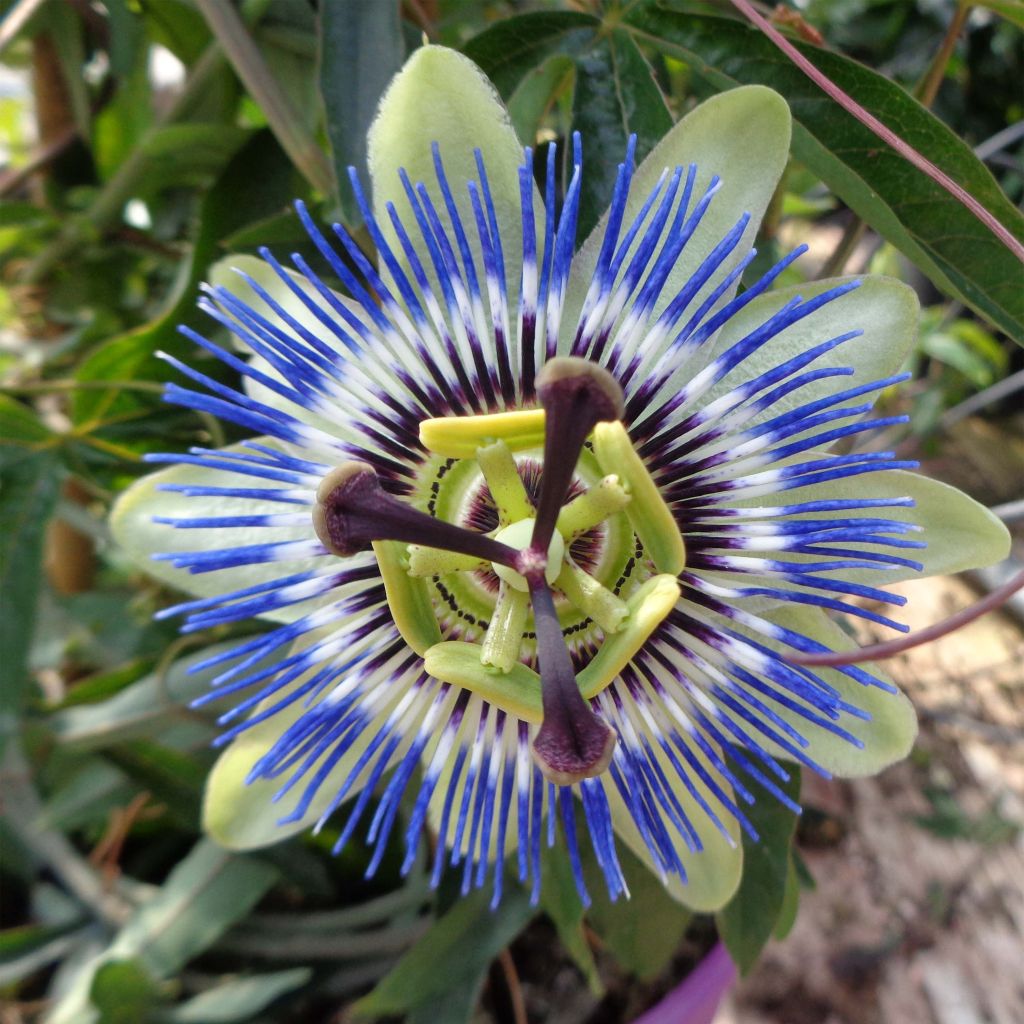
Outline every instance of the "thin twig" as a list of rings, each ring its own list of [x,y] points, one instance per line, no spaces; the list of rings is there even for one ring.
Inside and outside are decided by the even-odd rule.
[[[505,948],[499,954],[498,958],[509,993],[515,1024],[528,1024],[528,1019],[525,1002],[517,969],[509,949]]]
[[[945,76],[946,69],[960,34],[970,12],[971,4],[962,1],[958,6],[937,53],[915,93],[920,102],[926,107],[930,108]]]
[[[1024,245],[989,211],[968,192],[928,159],[908,144],[831,80],[753,8],[749,0],[731,0],[734,6],[781,50],[791,61],[832,99],[913,165],[938,184],[968,210],[997,237],[1002,244],[1024,263]]]
[[[71,125],[48,142],[38,147],[30,154],[26,163],[19,167],[7,169],[0,178],[0,197],[8,195],[16,190],[34,174],[59,156],[77,139],[79,134],[77,126]]]
[[[1024,370],[1020,370],[947,410],[940,419],[940,425],[947,429],[963,419],[1010,395],[1019,390],[1024,389]]]
[[[866,223],[854,214],[846,226],[836,247],[817,275],[819,279],[826,279],[840,274],[862,238],[866,229]]]
[[[334,188],[333,174],[323,151],[305,127],[300,116],[271,74],[259,50],[238,13],[226,0],[196,0],[196,4],[239,77],[254,100],[258,103],[281,146],[314,188],[325,195],[330,195]]]
[[[1024,499],[1020,499],[995,506],[990,508],[990,511],[1004,522],[1015,522],[1024,518]]]
[[[794,664],[805,666],[837,667],[887,659],[905,651],[940,638],[962,628],[989,612],[1002,606],[1016,593],[1024,589],[1024,571],[1020,571],[1001,586],[976,603],[933,625],[924,629],[887,642],[867,646],[848,652],[829,652],[790,654],[786,656],[788,661]]]

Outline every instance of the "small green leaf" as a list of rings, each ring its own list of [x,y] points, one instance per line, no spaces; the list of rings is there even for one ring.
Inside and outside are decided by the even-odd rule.
[[[508,887],[499,908],[492,910],[489,905],[491,894],[489,890],[478,890],[457,902],[447,914],[440,918],[373,991],[354,1004],[353,1011],[359,1016],[379,1016],[404,1013],[416,1007],[433,1006],[449,992],[476,982],[496,955],[511,942],[530,918],[532,912],[526,892],[517,887]]]
[[[623,896],[613,902],[609,899],[604,878],[591,854],[584,860],[585,876],[592,903],[586,913],[586,918],[607,948],[623,968],[646,981],[660,975],[677,951],[692,917],[690,912],[674,900],[666,899],[665,887],[647,865],[619,843],[617,854],[630,894],[628,899]]]
[[[35,625],[38,594],[42,575],[43,547],[46,527],[56,502],[62,471],[55,454],[51,451],[32,452],[27,449],[19,449],[5,461],[0,478],[0,652],[0,712],[15,712],[20,708],[29,680],[27,659]]]
[[[585,978],[591,992],[599,996],[603,993],[603,986],[597,966],[583,929],[584,909],[575,885],[571,865],[563,847],[545,848],[542,854],[543,884],[541,890],[540,905],[551,920],[564,947]],[[603,890],[607,884],[599,874],[594,883],[598,890]],[[577,815],[578,824],[585,827],[585,820],[581,815]]]
[[[790,933],[796,921],[799,908],[801,884],[792,850],[790,853],[781,909],[771,936],[778,941],[784,940]]]
[[[756,784],[751,784],[757,801],[744,812],[759,835],[757,842],[744,833],[744,867],[742,880],[735,896],[716,916],[718,931],[736,965],[744,975],[748,972],[776,928],[785,903],[791,866],[790,847],[796,824],[796,814]],[[790,771],[790,780],[779,785],[791,799],[799,799],[800,771],[794,766]]]
[[[366,185],[366,135],[387,84],[401,66],[404,50],[397,4],[367,3],[363,0],[335,0],[320,6],[319,47],[320,89],[326,111],[327,130],[333,156],[335,175],[347,222],[354,225],[361,220],[348,179],[348,168],[353,165]]]
[[[161,1000],[159,986],[143,966],[135,960],[114,960],[106,963],[97,970],[90,989],[90,1000],[99,1013],[99,1024],[137,1024],[148,1019]]]
[[[190,999],[168,1013],[167,1020],[173,1024],[233,1024],[249,1021],[276,1000],[306,984],[312,974],[310,968],[301,967],[287,970],[230,979]]]
[[[599,37],[596,42],[578,55],[573,110],[573,128],[581,133],[583,141],[583,172],[579,217],[579,233],[584,236],[594,227],[610,202],[617,174],[617,167],[631,134],[637,135],[636,159],[640,162],[672,127],[673,121],[647,60],[627,32],[617,29]],[[571,149],[566,149],[566,164],[571,168]]]

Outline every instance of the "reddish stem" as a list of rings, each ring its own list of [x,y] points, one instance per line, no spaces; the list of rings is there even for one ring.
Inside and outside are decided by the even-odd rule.
[[[876,661],[886,659],[922,644],[936,640],[965,626],[989,612],[1002,606],[1017,592],[1024,589],[1024,570],[976,603],[929,627],[891,641],[867,646],[848,652],[825,652],[786,655],[790,663],[806,666],[840,667],[867,661]]]
[[[734,6],[763,33],[802,71],[845,110],[866,126],[907,160],[942,187],[984,224],[1018,259],[1024,262],[1024,247],[999,220],[969,193],[924,156],[901,139],[822,72],[745,0],[731,0]]]

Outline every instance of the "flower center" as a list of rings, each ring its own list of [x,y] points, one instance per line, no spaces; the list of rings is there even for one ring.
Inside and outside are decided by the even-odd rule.
[[[562,569],[562,563],[565,553],[565,543],[557,528],[553,535],[545,557],[538,559],[530,547],[536,519],[531,517],[521,519],[499,530],[494,540],[519,550],[518,562],[528,574],[529,570],[542,571],[548,585],[554,584]],[[492,562],[492,569],[501,580],[516,590],[525,593],[529,590],[528,576],[505,565]],[[531,559],[536,564],[530,565]]]
[[[535,760],[548,779],[563,786],[601,773],[610,763],[615,736],[588,702],[610,684],[677,602],[684,552],[681,535],[620,421],[623,406],[621,389],[605,370],[580,358],[551,359],[536,379],[541,409],[423,421],[420,438],[435,455],[436,475],[418,497],[425,510],[389,495],[368,465],[347,462],[324,477],[318,492],[313,524],[324,545],[341,557],[374,546],[395,624],[432,676],[472,691],[512,715],[541,725],[532,742]],[[512,452],[533,453],[542,445],[539,482],[523,473]],[[567,642],[579,630],[585,634],[574,657]]]

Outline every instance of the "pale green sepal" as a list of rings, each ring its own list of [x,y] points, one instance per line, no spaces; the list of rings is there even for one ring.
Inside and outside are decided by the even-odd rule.
[[[629,615],[618,632],[605,638],[596,654],[578,675],[577,679],[580,691],[586,699],[591,699],[612,683],[631,658],[637,653],[679,600],[681,591],[675,576],[662,574],[645,581],[627,600]]]
[[[860,777],[874,774],[908,756],[917,733],[917,721],[914,707],[902,692],[891,693],[879,688],[864,685],[833,669],[816,667],[810,670],[839,691],[840,699],[869,713],[872,717],[868,722],[845,714],[838,724],[864,743],[863,749],[807,721],[790,710],[768,701],[772,708],[809,742],[803,752],[819,766],[838,777]],[[821,609],[787,607],[774,608],[763,616],[769,620],[838,651],[852,650],[856,645]],[[860,668],[889,685],[893,682],[876,664],[864,664]],[[759,736],[759,741],[768,752],[782,758],[793,757],[768,740]],[[740,631],[753,635],[750,630],[740,627]],[[765,643],[763,635],[754,638]]]
[[[475,458],[478,449],[500,442],[504,443],[511,452],[544,446],[545,415],[543,409],[536,409],[471,416],[455,416],[423,419],[419,426],[419,439],[428,450],[445,457],[462,459]]]
[[[849,367],[855,372],[847,377],[831,377],[810,383],[779,398],[750,422],[757,423],[843,390],[892,376],[899,371],[916,342],[919,313],[918,297],[909,286],[893,278],[877,277],[827,279],[781,288],[755,298],[724,325],[714,342],[701,349],[695,362],[687,366],[690,375],[756,329],[796,296],[809,300],[841,284],[859,279],[859,287],[829,302],[805,318],[794,323],[744,359],[724,380],[712,386],[699,400],[704,407],[734,387],[754,378],[823,342],[856,330],[864,332],[818,357],[808,368]],[[857,399],[857,403],[874,401],[876,392]]]
[[[309,310],[282,280],[268,262],[251,255],[239,254],[222,258],[210,268],[208,279],[212,285],[223,288],[273,323],[278,323],[280,319],[237,271],[242,271],[260,285],[287,314],[346,359],[353,355]],[[274,409],[283,410],[303,422],[336,435],[339,428],[351,415],[351,406],[338,401],[330,418],[289,401],[270,388],[247,375],[242,377],[242,387],[247,396]],[[270,378],[282,380],[282,374],[268,361],[232,333],[229,338],[236,350],[245,354],[250,365]],[[307,280],[295,271],[287,270],[288,278],[319,306],[325,306],[325,301]],[[334,292],[335,298],[362,319],[364,315],[352,299]],[[329,311],[333,318],[337,313]]]
[[[393,541],[377,541],[372,544],[383,581],[389,609],[401,636],[416,653],[422,655],[432,646],[441,640],[441,634],[425,580],[414,577],[407,571],[406,545]]]
[[[907,534],[908,539],[926,542],[927,548],[902,550],[895,553],[923,564],[922,572],[900,567],[877,570],[845,570],[840,577],[845,580],[880,585],[929,576],[951,574],[998,563],[1009,555],[1010,535],[1004,523],[984,506],[956,488],[916,473],[900,470],[890,470],[835,480],[785,492],[786,503],[833,499],[874,499],[908,497],[914,500],[914,507],[895,507],[867,510],[861,514],[917,524],[924,528],[921,532]],[[760,498],[758,504],[776,504],[779,496]],[[784,555],[799,562],[802,556]]]
[[[158,490],[161,484],[238,487],[243,479],[239,474],[205,466],[179,464],[142,478],[120,495],[111,513],[110,526],[114,539],[139,568],[172,587],[200,597],[213,596],[322,566],[324,559],[242,566],[197,574],[173,567],[169,562],[152,560],[155,553],[200,551],[278,541],[306,541],[316,539],[311,525],[300,527],[232,527],[228,529],[180,529],[152,522],[154,516],[185,518],[273,514],[298,510],[301,506],[229,497],[189,497],[177,492]],[[268,612],[264,617],[276,622],[290,622],[314,609],[318,603],[310,601]],[[277,446],[273,438],[259,438],[260,443]],[[233,445],[227,451],[246,450]]]
[[[522,234],[518,168],[525,158],[505,107],[488,79],[472,61],[452,50],[431,44],[415,51],[387,89],[368,135],[368,163],[373,185],[374,213],[403,268],[407,265],[385,205],[393,202],[425,267],[432,262],[415,226],[416,222],[397,172],[404,167],[413,185],[424,183],[438,212],[446,208],[437,184],[431,148],[435,141],[439,146],[448,179],[478,269],[483,266],[473,210],[465,183],[480,180],[473,151],[478,147],[484,156],[506,267],[508,294],[512,303],[518,297],[522,259]],[[543,207],[534,187],[535,219],[542,225]]]
[[[434,678],[469,690],[491,703],[522,720],[539,724],[543,719],[540,675],[518,661],[506,672],[481,663],[482,647],[478,644],[456,641],[445,641],[435,645],[424,655],[424,666],[427,673]]]
[[[674,768],[655,742],[652,748],[664,775],[685,813],[700,835],[704,849],[695,853],[689,851],[681,837],[668,826],[676,842],[676,851],[687,873],[685,884],[677,875],[661,876],[617,788],[611,784],[605,786],[614,828],[618,836],[651,872],[662,877],[669,895],[682,904],[700,912],[714,912],[726,904],[737,890],[742,873],[743,857],[739,826],[695,774],[690,778],[699,793],[717,813],[730,838],[726,838],[713,824],[680,780]],[[700,750],[691,748],[710,776],[716,779],[724,792],[731,795],[730,787]]]
[[[791,134],[791,116],[785,101],[773,90],[760,86],[743,86],[710,98],[677,123],[644,160],[634,175],[623,224],[629,225],[665,169],[697,164],[694,197],[701,196],[714,175],[720,175],[723,184],[667,278],[653,314],[657,317],[744,212],[750,214],[750,221],[737,247],[692,303],[693,309],[748,251],[787,161]],[[561,345],[566,348],[571,342],[583,300],[592,281],[607,223],[607,213],[595,228],[573,262],[562,323]],[[618,154],[598,154],[594,159],[620,159]],[[584,161],[588,159],[588,139],[584,139]],[[734,284],[726,299],[736,290]]]
[[[594,453],[604,473],[617,475],[632,499],[624,509],[647,554],[660,572],[676,575],[685,568],[685,544],[675,519],[634,447],[625,428],[620,421],[598,423],[593,434]]]
[[[303,792],[308,776],[276,803],[272,800],[287,780],[289,773],[273,779],[246,780],[256,763],[308,709],[304,700],[299,699],[236,737],[221,753],[208,776],[202,805],[202,825],[205,832],[220,845],[233,850],[249,850],[271,845],[312,828],[338,793],[367,747],[385,726],[388,717],[407,690],[401,686],[393,686],[358,738],[321,783],[307,813],[295,822],[279,823],[292,811]],[[347,791],[346,800],[351,800],[363,789],[369,773],[364,770]],[[282,691],[267,698],[257,706],[254,716],[281,701],[286,693]],[[406,751],[409,742],[402,742],[392,755],[388,765],[393,765]],[[299,688],[316,670],[315,666],[291,685]],[[318,637],[308,635],[291,650],[314,643]]]

